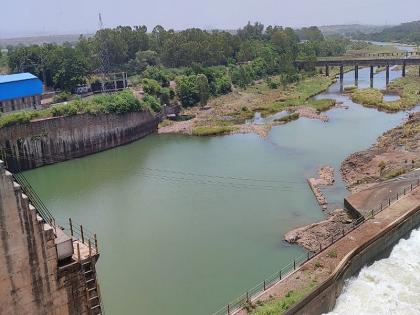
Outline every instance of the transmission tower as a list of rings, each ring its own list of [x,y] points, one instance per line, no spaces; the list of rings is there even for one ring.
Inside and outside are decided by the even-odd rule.
[[[99,14],[99,30],[100,34],[99,39],[99,57],[101,65],[100,66],[100,70],[102,78],[102,89],[104,92],[105,88],[105,83],[107,80],[109,75],[110,67],[110,60],[105,38],[104,37],[105,35],[103,31],[104,30],[102,16],[100,12]]]

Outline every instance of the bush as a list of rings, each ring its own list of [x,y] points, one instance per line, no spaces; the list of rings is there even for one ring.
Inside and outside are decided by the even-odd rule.
[[[76,115],[78,112],[78,107],[75,101],[73,103],[57,105],[53,106],[50,110],[53,117],[63,116],[67,116]]]
[[[337,252],[334,248],[333,250],[328,251],[327,256],[328,254],[328,257],[332,258],[336,258],[337,256]]]
[[[55,103],[59,103],[67,101],[69,101],[72,95],[68,92],[62,92],[54,96],[53,102]]]
[[[161,87],[158,81],[157,81],[153,79],[148,79],[146,78],[145,80],[144,78],[142,83],[143,89],[146,94],[158,96],[160,95]]]
[[[142,101],[146,104],[144,105],[149,108],[155,112],[160,112],[161,108],[161,104],[160,102],[155,96],[146,94],[145,95]]]
[[[197,75],[191,75],[189,76],[181,76],[176,78],[177,86],[177,93],[183,106],[187,107],[192,106],[196,104],[200,101],[200,92],[197,83]]]
[[[279,88],[280,84],[276,81],[271,80],[267,81],[267,84],[270,89],[275,89]]]
[[[0,125],[2,127],[29,122],[33,118],[37,117],[37,112],[33,111],[21,111],[23,112],[18,112],[7,115],[1,116],[1,120]]]

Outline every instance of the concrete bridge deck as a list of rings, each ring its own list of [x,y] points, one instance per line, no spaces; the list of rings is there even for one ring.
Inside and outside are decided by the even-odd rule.
[[[301,265],[297,270],[286,278],[269,288],[252,301],[254,303],[258,300],[267,302],[277,298],[279,301],[291,291],[304,293],[305,297],[291,308],[285,311],[285,314],[321,314],[331,311],[335,304],[336,299],[341,293],[345,280],[357,274],[364,265],[372,263],[376,260],[386,256],[396,242],[420,225],[420,186],[418,186],[374,217],[369,219],[357,228],[333,244],[328,248]],[[245,315],[249,313],[244,309],[231,314]]]
[[[319,59],[315,61],[295,61],[294,64],[297,69],[304,69],[307,67],[325,67],[325,75],[329,77],[329,66],[340,66],[339,78],[340,76],[340,82],[343,83],[344,75],[344,66],[350,66],[354,67],[355,85],[358,84],[359,67],[370,67],[370,87],[373,87],[374,69],[377,66],[386,67],[386,84],[388,85],[390,78],[390,67],[393,66],[398,65],[402,66],[402,77],[406,77],[406,66],[419,66],[419,77],[420,75],[420,55],[416,55],[411,57],[395,58],[396,57],[388,58],[383,58],[381,57],[364,59],[360,58],[348,57],[345,56],[341,57],[325,59]]]
[[[417,58],[345,58],[323,59],[319,59],[315,61],[296,61],[295,64],[298,68],[299,67],[309,64],[314,65],[319,67],[324,66],[376,66],[399,65],[420,65],[420,56]]]

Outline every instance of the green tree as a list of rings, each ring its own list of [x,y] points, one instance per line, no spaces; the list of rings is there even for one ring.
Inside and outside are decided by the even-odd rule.
[[[145,78],[142,82],[143,89],[146,94],[153,95],[159,97],[160,95],[161,87],[159,83],[156,80],[152,79]]]
[[[198,90],[199,91],[200,105],[203,106],[207,105],[207,104],[209,97],[209,85],[207,77],[203,74],[199,74],[196,78]]]
[[[176,90],[178,96],[183,106],[187,107],[192,106],[196,104],[200,101],[200,92],[198,88],[197,82],[197,78],[194,74],[189,76],[181,76],[176,78],[177,87]]]

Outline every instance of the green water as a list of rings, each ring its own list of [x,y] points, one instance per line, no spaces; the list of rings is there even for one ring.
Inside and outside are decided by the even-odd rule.
[[[282,240],[283,234],[295,227],[322,219],[324,216],[306,182],[306,178],[314,175],[318,167],[328,163],[338,170],[341,162],[348,154],[369,147],[381,133],[399,124],[406,113],[386,114],[351,103],[348,99],[338,94],[339,86],[334,84],[322,97],[334,97],[345,102],[349,109],[334,109],[328,112],[330,122],[324,123],[316,120],[300,119],[283,126],[273,128],[267,140],[254,135],[237,135],[208,138],[162,135],[151,136],[131,144],[87,157],[26,172],[27,177],[46,204],[59,219],[70,217],[98,234],[101,256],[98,267],[102,293],[107,314],[211,314],[303,252],[299,247],[286,245]],[[333,205],[341,206],[346,191],[337,171],[337,184],[326,192]],[[361,85],[367,83],[368,69],[360,71]],[[352,73],[345,75],[345,85],[351,81]],[[383,84],[380,73],[374,86]]]

